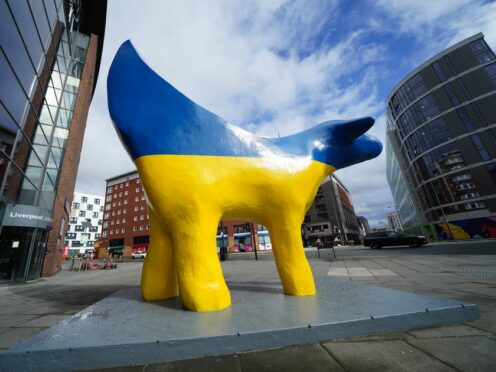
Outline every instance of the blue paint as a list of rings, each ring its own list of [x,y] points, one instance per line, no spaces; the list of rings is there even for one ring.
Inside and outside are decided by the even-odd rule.
[[[107,84],[109,109],[111,117],[122,140],[133,159],[148,155],[168,154],[249,157],[262,157],[261,147],[282,155],[291,157],[310,156],[314,160],[339,168],[345,167],[378,156],[382,149],[382,144],[377,140],[364,134],[375,122],[371,117],[345,121],[330,121],[322,123],[311,129],[286,137],[273,139],[253,137],[249,140],[239,134],[232,124],[228,124],[225,120],[196,104],[155,73],[141,58],[129,40],[122,44],[113,60],[108,76]]]

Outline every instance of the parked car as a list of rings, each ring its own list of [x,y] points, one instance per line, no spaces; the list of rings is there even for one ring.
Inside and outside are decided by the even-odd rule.
[[[146,252],[136,251],[138,252],[132,252],[131,257],[133,259],[141,258],[145,258],[146,256]]]
[[[372,249],[378,249],[384,246],[395,246],[408,245],[411,247],[415,247],[427,244],[425,236],[413,234],[409,234],[393,231],[386,231],[382,232],[379,232],[367,234],[363,239],[363,245],[371,248]]]

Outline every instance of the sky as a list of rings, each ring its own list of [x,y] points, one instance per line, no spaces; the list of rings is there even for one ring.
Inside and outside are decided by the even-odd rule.
[[[373,116],[377,121],[369,132],[385,143],[385,105],[389,93],[409,72],[442,50],[478,32],[484,33],[486,42],[496,51],[496,2],[477,0],[327,0],[205,1],[109,0],[104,45],[99,77],[89,114],[75,191],[105,195],[105,179],[136,169],[113,128],[107,107],[106,78],[111,61],[120,45],[129,38],[142,57],[157,73],[198,104],[231,122],[262,136],[272,137],[289,135],[314,126],[323,121]],[[351,193],[356,214],[365,216],[372,227],[387,226],[386,214],[394,210],[392,196],[385,176],[386,156],[385,151],[377,158],[335,172]]]

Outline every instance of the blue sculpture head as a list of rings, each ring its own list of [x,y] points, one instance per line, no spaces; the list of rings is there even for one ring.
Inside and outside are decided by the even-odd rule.
[[[148,155],[195,155],[249,157],[262,157],[269,151],[288,157],[309,157],[313,160],[330,165],[338,169],[376,157],[382,150],[382,145],[378,140],[364,133],[373,125],[375,119],[368,117],[352,120],[328,121],[302,132],[282,138],[264,138],[255,136],[232,124],[198,105],[182,94],[150,68],[138,54],[129,40],[122,44],[112,62],[107,81],[109,112],[118,132],[126,148],[133,159]]]

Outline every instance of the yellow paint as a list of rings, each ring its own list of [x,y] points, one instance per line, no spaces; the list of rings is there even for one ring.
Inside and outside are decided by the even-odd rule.
[[[449,228],[447,223],[440,223],[439,226],[445,231],[447,235],[453,235],[453,236],[455,240],[460,240],[471,239],[471,236],[462,228],[456,225],[449,223]]]
[[[231,304],[230,296],[217,254],[216,237],[218,224],[221,219],[245,219],[265,225],[269,231],[278,272],[286,294],[300,296],[316,294],[312,272],[304,253],[301,238],[301,225],[305,214],[312,202],[322,179],[334,171],[333,167],[308,159],[295,159],[293,167],[287,160],[279,162],[275,158],[268,162],[265,158],[173,155],[152,155],[138,158],[136,164],[148,199],[151,221],[150,246],[143,270],[141,286],[142,294],[145,300],[159,300],[175,296],[178,288],[185,308],[195,311],[209,311],[222,310]]]

